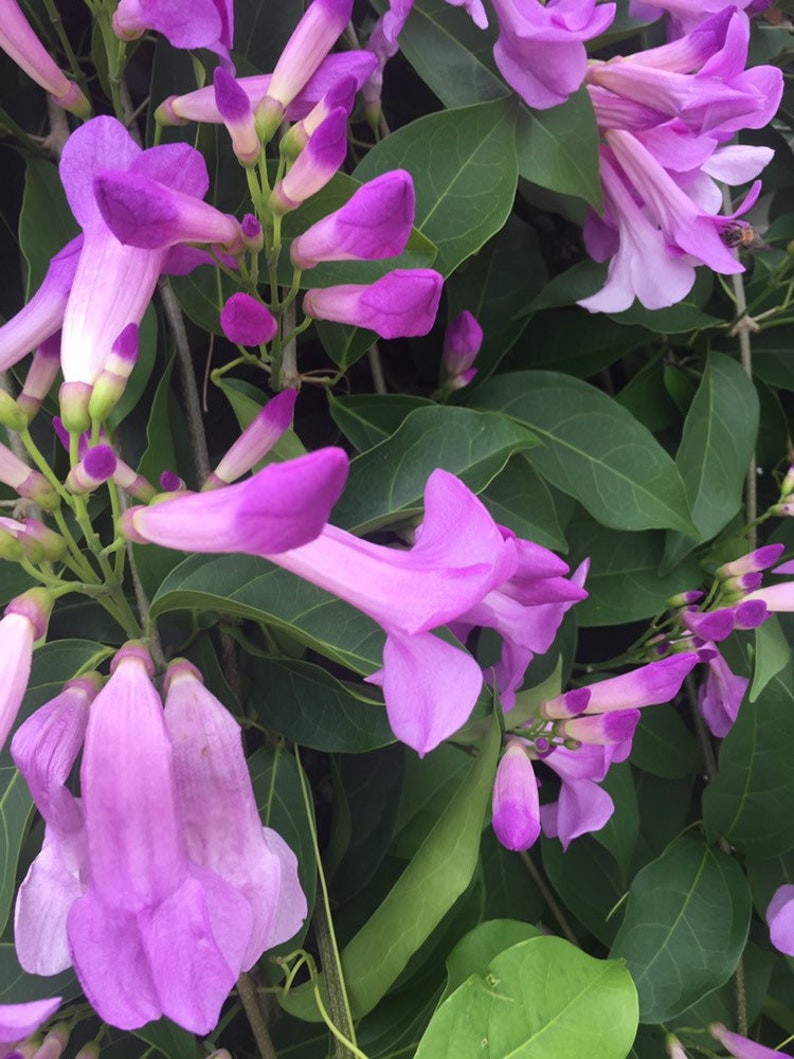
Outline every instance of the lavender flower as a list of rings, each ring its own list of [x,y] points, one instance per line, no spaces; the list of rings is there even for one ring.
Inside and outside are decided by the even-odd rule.
[[[62,1001],[60,997],[17,1004],[0,1004],[0,1048],[5,1049],[4,1055],[10,1050],[9,1046],[19,1042],[33,1033],[56,1012]]]
[[[34,642],[45,634],[53,602],[48,592],[42,588],[34,588],[17,597],[6,606],[0,625],[0,730],[0,748],[4,745],[9,732],[15,721],[29,678]]]
[[[201,487],[203,492],[223,487],[237,480],[263,458],[291,425],[297,394],[296,390],[285,390],[269,400],[228,451]]]
[[[113,17],[113,30],[122,40],[135,40],[147,30],[154,30],[163,34],[174,47],[187,49],[206,48],[217,53],[226,64],[230,65],[229,52],[233,42],[234,24],[233,0],[120,0]]]
[[[766,917],[770,930],[770,939],[775,947],[780,951],[790,956],[794,956],[794,885],[787,884],[778,888],[766,910]]]
[[[442,362],[447,375],[447,387],[451,389],[459,389],[469,384],[477,374],[477,369],[473,367],[483,341],[483,331],[475,317],[467,310],[463,310],[447,327],[444,338]]]
[[[727,1030],[723,1024],[715,1023],[709,1027],[710,1034],[723,1045],[733,1059],[792,1059],[789,1053],[784,1053],[776,1049],[771,1049],[752,1041],[745,1037]]]
[[[540,833],[540,810],[538,794],[538,784],[530,759],[522,742],[517,739],[510,739],[498,767],[494,784],[492,818],[492,825],[501,844],[512,851],[525,850],[533,846]]]
[[[303,303],[304,312],[311,317],[368,328],[384,338],[421,336],[428,333],[434,324],[442,289],[443,276],[431,269],[397,269],[368,285],[352,284],[307,290]]]
[[[225,336],[231,341],[244,346],[256,346],[272,341],[278,330],[278,323],[264,304],[245,292],[239,292],[230,296],[220,313],[220,323]]]
[[[323,188],[342,165],[347,151],[347,111],[341,107],[336,107],[311,135],[306,146],[287,173],[274,187],[270,199],[270,206],[275,212],[285,213],[295,209],[303,202]]]

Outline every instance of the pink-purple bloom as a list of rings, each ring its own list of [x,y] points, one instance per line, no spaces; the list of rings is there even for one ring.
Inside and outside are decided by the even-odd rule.
[[[463,310],[447,327],[444,336],[442,361],[447,377],[447,385],[454,390],[469,384],[477,374],[477,369],[473,367],[483,341],[483,331],[475,316],[467,310]]]
[[[202,486],[204,492],[224,487],[240,478],[266,455],[291,425],[297,396],[296,390],[288,389],[271,398],[245,429],[238,440],[230,448]]]
[[[791,1055],[776,1049],[772,1049],[762,1045],[742,1035],[730,1032],[723,1024],[717,1023],[709,1027],[710,1034],[721,1043],[733,1059],[792,1059]]]
[[[403,170],[393,170],[361,186],[342,207],[318,221],[294,240],[291,249],[291,260],[297,268],[308,269],[322,261],[355,260],[372,260],[398,256],[403,252],[411,232],[415,213],[415,196],[412,177]]]
[[[587,56],[583,42],[599,35],[609,27],[615,15],[614,3],[596,4],[595,0],[550,0],[544,5],[537,0],[494,0],[499,26],[499,37],[494,49],[494,58],[503,77],[530,107],[545,109],[562,104],[582,84],[587,64]]]
[[[736,720],[740,706],[749,683],[749,679],[733,673],[722,655],[714,648],[714,655],[707,660],[708,672],[699,690],[699,703],[701,712],[711,733],[718,738],[724,738]]]
[[[46,589],[34,588],[13,600],[6,606],[0,625],[0,749],[4,745],[9,732],[14,723],[29,680],[34,642],[45,634],[53,601]]]
[[[670,701],[678,692],[685,678],[699,660],[696,652],[686,652],[647,664],[624,674],[587,685],[588,699],[584,706],[575,692],[568,692],[544,703],[541,709],[541,716],[548,719],[564,719],[582,714],[590,715],[654,705]]]
[[[499,763],[494,783],[492,813],[492,825],[500,843],[508,849],[516,851],[529,849],[540,835],[540,811],[537,782],[531,761],[521,740],[511,738]]]
[[[237,292],[229,297],[220,313],[220,324],[225,335],[230,341],[243,346],[256,346],[272,341],[278,330],[278,323],[273,315],[261,301],[244,292]]]
[[[0,48],[38,84],[51,94],[58,105],[84,119],[90,114],[90,104],[78,85],[68,79],[56,64],[29,24],[16,0],[0,0]]]
[[[443,284],[443,277],[436,271],[429,269],[396,269],[369,285],[351,284],[308,290],[304,296],[303,307],[306,314],[314,318],[364,327],[374,331],[383,338],[409,337],[427,334],[435,321]]]
[[[61,1003],[60,997],[46,999],[16,1004],[0,1004],[0,1055],[10,1055],[11,1046],[31,1035],[56,1012]]]
[[[780,951],[790,956],[794,956],[794,885],[786,884],[777,889],[766,911],[766,917],[770,930],[770,939],[775,947]]]
[[[335,107],[313,132],[304,148],[285,176],[274,186],[270,199],[270,207],[278,213],[285,213],[295,209],[303,202],[323,188],[342,165],[347,152],[347,111],[341,107]]]
[[[206,48],[215,52],[228,64],[229,60],[229,51],[232,46],[234,29],[234,14],[232,0],[120,0],[113,17],[113,27],[116,34],[125,41],[139,38],[147,30],[154,30],[163,34],[174,47],[187,49]]]

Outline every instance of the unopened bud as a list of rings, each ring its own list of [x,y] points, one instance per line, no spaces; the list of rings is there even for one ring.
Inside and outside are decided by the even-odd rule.
[[[24,412],[10,394],[4,390],[0,389],[0,424],[14,431],[18,432],[26,429],[28,424],[28,419]]]
[[[117,461],[113,449],[107,445],[98,445],[87,452],[85,456],[70,472],[66,480],[66,486],[72,492],[78,494],[86,494],[93,491],[114,475]]]
[[[258,253],[264,248],[264,235],[261,223],[255,215],[251,214],[245,214],[241,223],[241,235],[243,246],[249,251],[253,253]]]
[[[59,562],[66,552],[67,546],[63,537],[36,519],[27,517],[23,522],[25,534],[21,542],[27,553],[29,558],[32,557],[28,548],[35,544],[43,560],[51,562]]]
[[[39,1048],[34,1054],[33,1059],[60,1059],[69,1040],[69,1030],[66,1024],[61,1023],[55,1026],[47,1035]]]
[[[28,423],[32,421],[39,410],[44,399],[50,391],[60,368],[60,330],[43,342],[35,353],[26,377],[22,392],[16,402],[22,410]]]
[[[131,322],[118,336],[92,389],[88,405],[88,412],[93,422],[101,423],[105,421],[122,396],[138,357],[139,341],[139,332],[137,324]]]
[[[86,383],[75,381],[63,383],[59,390],[60,418],[64,427],[69,433],[81,434],[90,428],[91,418],[88,410],[92,391],[92,387]]]

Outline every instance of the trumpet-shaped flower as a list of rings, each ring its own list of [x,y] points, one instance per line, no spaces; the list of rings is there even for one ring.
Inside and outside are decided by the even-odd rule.
[[[396,269],[369,285],[351,284],[307,290],[303,303],[304,312],[313,318],[354,325],[372,330],[384,338],[409,337],[426,335],[432,327],[437,313],[444,279],[437,271],[429,269]]]
[[[600,830],[614,813],[614,803],[610,795],[598,786],[605,777],[612,764],[625,760],[630,751],[630,740],[612,745],[584,745],[574,751],[563,746],[557,747],[544,759],[544,763],[556,773],[562,781],[558,800],[541,806],[541,821],[544,835],[559,838],[564,849],[579,835]]]
[[[437,469],[429,478],[425,493],[425,518],[414,547],[408,552],[370,543],[328,524],[306,544],[276,553],[258,524],[272,525],[265,520],[228,518],[223,526],[219,518],[197,548],[208,551],[244,551],[262,556],[346,601],[377,621],[387,634],[382,670],[368,679],[382,685],[394,734],[424,755],[466,722],[482,686],[482,672],[474,660],[465,652],[431,634],[431,630],[459,618],[496,587],[509,579],[516,567],[515,543],[505,538],[478,499],[452,475]],[[189,531],[194,550],[196,527],[205,525],[204,507],[212,514],[216,497],[226,511],[225,498],[234,490],[248,488],[251,499],[260,489],[264,497],[280,471],[278,497],[301,460],[268,467],[245,483],[200,496],[179,498],[148,508],[131,509],[122,519],[122,529],[131,539],[179,547]]]
[[[701,713],[712,734],[718,738],[724,738],[736,720],[740,706],[749,683],[748,679],[733,673],[725,660],[712,643],[705,646],[714,648],[713,656],[707,659],[708,672],[699,690],[699,702]]]
[[[403,252],[411,232],[415,211],[415,196],[412,177],[403,170],[392,170],[359,187],[344,206],[318,221],[294,240],[291,249],[291,258],[294,265],[302,269],[310,268],[322,261],[355,260],[372,260],[398,256]]]
[[[613,3],[596,4],[594,0],[550,0],[545,6],[536,0],[494,0],[499,26],[499,37],[494,49],[496,64],[506,81],[530,107],[545,109],[561,104],[581,85],[587,66],[587,56],[583,42],[603,33],[612,22],[616,9]]]
[[[228,485],[241,477],[268,453],[291,424],[297,396],[296,390],[285,390],[269,400],[232,446],[202,486],[202,491],[208,491]]]
[[[16,0],[0,0],[0,48],[38,84],[51,94],[58,105],[83,118],[90,115],[90,104],[78,85],[68,79],[58,67],[32,29]]]
[[[142,648],[130,643],[116,655],[110,680],[92,703],[83,751],[81,786],[88,864],[86,893],[72,904],[66,923],[73,964],[85,993],[101,1018],[123,1029],[133,1029],[164,1015],[193,1032],[206,1034],[215,1026],[222,1004],[238,976],[252,932],[251,905],[229,882],[188,860],[177,793],[173,751],[167,733],[160,699],[150,679],[151,663]]]
[[[93,181],[101,170],[127,171],[200,201],[209,185],[205,163],[200,153],[183,144],[162,145],[142,152],[119,122],[110,117],[98,117],[76,130],[68,139],[61,158],[60,173],[69,204],[83,231],[83,243],[63,319],[61,350],[62,369],[66,382],[88,388],[96,379],[117,337],[131,323],[139,323],[149,302],[160,274],[168,268],[168,245],[153,249],[122,245],[104,222]]]
[[[120,0],[113,17],[113,30],[123,40],[137,39],[147,30],[154,30],[163,34],[174,47],[187,49],[206,48],[215,52],[229,65],[229,51],[232,46],[234,29],[233,0],[164,0]]]
[[[9,603],[0,622],[0,748],[4,745],[9,732],[14,723],[29,680],[34,642],[45,634],[53,601],[45,589],[37,588],[30,590]]]
[[[185,659],[170,664],[166,680],[165,723],[174,753],[175,779],[187,851],[192,862],[217,874],[245,898],[251,909],[253,926],[242,959],[242,970],[250,968],[264,951],[292,937],[302,925],[308,908],[298,878],[296,857],[281,837],[273,830],[262,826],[243,752],[239,724],[205,687],[198,671]]]
[[[59,997],[17,1004],[0,1004],[0,1055],[9,1055],[11,1046],[31,1035],[56,1012],[62,1001]]]
[[[301,547],[314,539],[322,530],[332,507],[340,495],[347,477],[348,463],[345,453],[339,448],[326,448],[281,464],[271,464],[246,481],[221,489],[164,500],[148,508],[132,508],[122,516],[121,529],[130,539],[143,543],[149,541],[181,550],[188,541],[192,550],[202,552],[240,552],[267,555]]]
[[[82,808],[65,784],[81,749],[87,725],[89,708],[98,691],[99,679],[92,675],[68,682],[61,694],[36,711],[16,732],[11,745],[12,755],[29,788],[33,799],[46,824],[44,842],[19,889],[15,911],[15,942],[18,959],[25,970],[39,975],[52,975],[67,969],[71,964],[66,927],[67,915],[73,903],[85,892],[86,878],[85,839]]]
[[[494,782],[492,816],[492,825],[501,844],[507,848],[515,851],[529,849],[539,837],[541,827],[538,785],[530,758],[520,740],[511,739],[499,764]]]
[[[609,678],[586,686],[589,696],[587,702],[583,705],[576,691],[565,693],[544,703],[541,709],[541,716],[548,719],[564,719],[582,714],[591,715],[636,708],[668,702],[677,694],[685,678],[699,660],[697,652],[684,652],[643,666],[616,677]]]
[[[710,1034],[721,1043],[733,1059],[792,1059],[791,1054],[766,1047],[741,1035],[731,1032],[723,1024],[717,1023],[709,1027]]]

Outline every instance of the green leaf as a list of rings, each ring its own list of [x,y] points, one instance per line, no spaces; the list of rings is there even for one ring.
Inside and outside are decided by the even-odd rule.
[[[495,35],[493,27],[484,31],[475,26],[468,14],[462,8],[455,8],[443,0],[421,0],[412,7],[410,15],[400,35],[400,50],[419,75],[448,109],[472,104],[509,95],[510,91],[495,71],[492,54]],[[385,5],[375,4],[382,13]]]
[[[620,919],[619,915],[611,915],[625,896],[625,891],[616,862],[609,852],[595,841],[591,835],[584,835],[574,841],[565,852],[557,839],[541,838],[543,867],[556,893],[572,913],[604,944],[610,944],[616,933]]]
[[[744,874],[736,860],[688,835],[678,839],[662,856],[641,870],[632,882],[625,917],[609,955],[625,960],[637,986],[640,1002],[640,1020],[649,1024],[667,1021],[725,982],[734,971],[746,941],[751,911],[750,894]]]
[[[518,155],[519,173],[526,180],[559,193],[577,196],[589,204],[599,213],[603,210],[599,174],[599,135],[594,112],[586,89],[583,84],[565,103],[547,110],[537,111],[521,106],[516,139]]]
[[[702,540],[711,540],[735,516],[742,506],[745,475],[754,451],[759,419],[759,401],[752,382],[738,363],[719,353],[710,353],[704,373],[685,420],[681,442],[676,455],[676,464],[683,479],[694,523]],[[692,546],[691,541],[678,541],[674,536],[668,548],[668,562],[674,562]]]
[[[634,854],[639,832],[639,810],[631,767],[627,762],[612,765],[601,785],[612,798],[615,808],[613,815],[601,829],[593,834],[593,839],[612,854],[619,868],[623,885],[627,884],[629,868]]]
[[[416,193],[416,227],[438,247],[435,269],[447,276],[465,259],[480,249],[504,224],[512,208],[517,179],[514,141],[515,133],[514,108],[509,100],[499,100],[425,116],[398,130],[372,149],[355,171],[355,178],[366,181],[395,168],[404,168],[413,175]]]
[[[491,379],[473,395],[472,403],[479,407],[504,412],[532,429],[544,443],[527,457],[550,482],[579,501],[596,520],[609,527],[624,530],[674,528],[693,534],[683,483],[674,464],[652,435],[615,401],[587,383],[566,375],[544,372],[520,372]]]
[[[478,1059],[486,1054],[493,1059],[530,1056],[534,1059],[582,1059],[584,1033],[588,1059],[625,1059],[637,1028],[637,995],[626,969],[617,961],[594,959],[558,937],[540,937],[523,941],[500,953],[490,963],[487,976],[473,975],[438,1008],[416,1052],[416,1059]]]
[[[334,421],[359,453],[368,450],[394,434],[412,411],[424,407],[438,407],[433,401],[413,395],[393,394],[355,394],[348,397],[337,398],[328,391],[329,410]]]
[[[383,703],[365,697],[359,688],[344,684],[320,667],[306,662],[251,657],[247,664],[252,680],[251,700],[259,713],[262,724],[301,745],[329,752],[359,753],[389,744],[394,740]]]
[[[169,1059],[195,1059],[195,1036],[164,1017],[157,1021],[149,1023],[142,1028],[135,1031],[135,1036],[156,1048],[159,1053]]]
[[[752,682],[750,686],[748,696],[750,701],[754,703],[772,678],[787,666],[791,658],[791,650],[776,614],[770,614],[765,622],[755,630],[755,652]]]
[[[673,706],[669,704],[659,704],[643,711],[641,721],[634,736],[631,755],[631,763],[655,776],[670,779],[680,779],[692,774],[701,767],[701,755],[696,741]]]
[[[468,887],[475,870],[485,809],[490,796],[501,739],[498,726],[491,723],[477,759],[425,841],[375,913],[342,951],[342,965],[353,1013],[357,1017],[371,1010],[392,985],[410,958],[419,948],[455,901]]]
[[[705,790],[703,798],[703,816],[707,831],[713,840],[723,836],[744,855],[755,857],[772,857],[794,848],[794,786],[791,782],[791,748],[794,743],[794,695],[792,688],[791,670],[787,668],[769,681],[755,701],[744,701],[734,724],[722,743],[719,759],[719,772]]]
[[[28,160],[25,178],[25,189],[19,223],[19,234],[20,246],[28,266],[27,288],[26,293],[28,298],[41,285],[50,263],[51,258],[80,233],[80,229],[71,212],[58,174],[57,166],[42,159],[33,157]]]
[[[451,277],[446,285],[449,320],[454,319],[462,310],[468,310],[476,317],[484,333],[483,344],[477,357],[475,385],[479,385],[491,374],[519,340],[527,327],[528,319],[519,311],[542,290],[547,279],[547,270],[535,230],[512,214],[505,225],[479,252]],[[445,3],[447,10],[456,10]]]
[[[41,999],[46,996],[61,996],[66,1002],[79,995],[81,991],[75,975],[71,968],[45,980],[38,976],[27,973],[21,967],[17,959],[14,943],[4,942],[0,944],[0,1003],[22,1003]]]
[[[356,609],[309,583],[276,567],[259,557],[237,554],[220,556],[194,556],[179,564],[167,577],[152,601],[151,618],[176,610],[213,611],[274,625],[293,636],[305,645],[358,673],[369,674],[382,665],[383,634],[376,623]]]
[[[522,941],[539,936],[540,932],[537,927],[523,921],[508,919],[496,919],[479,924],[476,928],[465,935],[453,948],[446,961],[448,977],[442,1000],[446,998],[467,980],[470,975],[475,974],[485,978],[490,962],[503,951]]]
[[[574,519],[566,529],[572,555],[576,559],[588,556],[592,559],[587,581],[588,598],[575,606],[578,625],[585,627],[617,625],[648,618],[664,610],[667,598],[700,583],[701,575],[699,564],[692,558],[687,559],[664,576],[659,576],[659,567],[664,553],[665,535],[658,531],[628,533],[607,529],[585,516]]]
[[[402,519],[415,517],[422,511],[424,489],[430,473],[438,467],[460,476],[475,493],[482,490],[504,466],[511,453],[537,443],[529,432],[501,415],[485,414],[468,409],[447,406],[418,409],[408,415],[393,436],[353,460],[346,490],[334,510],[334,521],[354,532],[367,532],[394,521],[397,514]]]
[[[568,547],[557,513],[551,493],[545,482],[522,453],[512,455],[504,468],[483,491],[481,498],[498,523],[506,525],[518,535],[555,550],[566,552]]]

